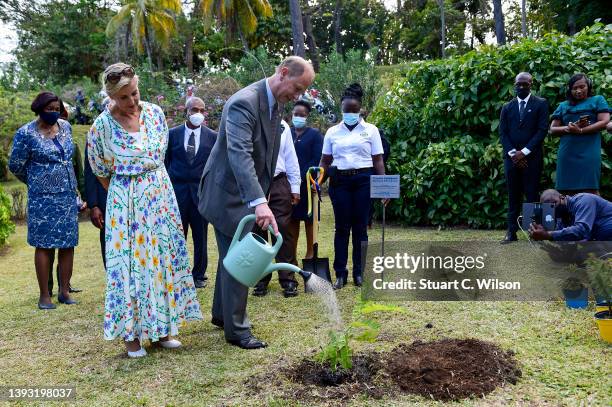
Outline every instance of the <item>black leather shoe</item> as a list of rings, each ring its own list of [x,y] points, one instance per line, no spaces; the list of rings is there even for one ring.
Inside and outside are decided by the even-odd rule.
[[[354,285],[358,287],[361,287],[363,284],[363,278],[360,276],[355,276],[354,279]]]
[[[82,289],[77,288],[70,286],[69,287],[69,293],[79,293],[83,291]]]
[[[267,286],[258,283],[254,288],[252,295],[254,296],[261,297],[267,295],[268,289],[267,291]]]
[[[74,299],[70,298],[66,298],[61,295],[62,294],[58,294],[58,301],[63,304],[70,305],[79,304]]]
[[[298,295],[297,287],[297,283],[293,282],[290,282],[286,284],[286,285],[283,289],[283,295],[285,298],[294,297]]]
[[[211,320],[211,323],[216,326],[222,329],[224,328],[224,324],[223,320],[218,319],[213,317]]]
[[[333,285],[333,288],[336,290],[343,288],[347,283],[346,278],[342,277],[338,277]]]
[[[49,310],[56,309],[56,305],[52,303],[46,304],[38,302],[38,308],[42,310]]]
[[[500,244],[508,244],[514,242],[518,240],[516,233],[507,233],[503,240],[500,241]]]
[[[264,348],[268,346],[266,342],[261,341],[255,337],[251,335],[251,336],[238,340],[231,340],[227,342],[231,344],[239,347],[243,349],[255,349]]]
[[[207,285],[207,280],[194,280],[194,284],[196,288],[205,288]]]

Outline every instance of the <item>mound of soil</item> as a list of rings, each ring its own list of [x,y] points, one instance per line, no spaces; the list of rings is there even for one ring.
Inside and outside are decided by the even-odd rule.
[[[349,399],[358,394],[365,394],[374,398],[380,398],[387,393],[382,387],[376,385],[378,373],[382,371],[384,358],[380,354],[373,352],[353,356],[353,366],[349,369],[338,368],[335,372],[327,366],[310,359],[304,359],[298,364],[286,369],[285,374],[289,379],[302,385],[303,394],[297,394],[298,398],[307,399],[306,394],[315,388],[319,388],[314,393],[325,392],[325,398],[336,399]]]
[[[439,341],[426,343],[418,341],[411,344],[401,344],[388,355],[388,361],[385,369],[389,375],[403,391],[438,400],[456,400],[474,396],[481,397],[506,383],[516,384],[521,375],[512,351],[505,351],[494,344],[473,339],[460,340],[456,339],[445,339]]]

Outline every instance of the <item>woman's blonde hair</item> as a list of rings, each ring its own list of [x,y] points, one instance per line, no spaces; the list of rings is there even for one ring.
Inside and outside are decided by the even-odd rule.
[[[112,96],[118,92],[122,88],[127,85],[131,82],[132,78],[136,78],[138,82],[138,76],[134,74],[135,75],[129,75],[123,74],[128,71],[134,72],[133,68],[129,65],[124,63],[119,62],[111,65],[106,68],[102,76],[102,82],[104,89],[108,96]],[[119,77],[118,81],[109,81],[108,77]]]

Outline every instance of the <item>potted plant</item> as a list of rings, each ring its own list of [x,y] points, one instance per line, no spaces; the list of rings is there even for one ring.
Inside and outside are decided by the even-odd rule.
[[[587,262],[587,268],[590,281],[592,287],[599,297],[605,299],[607,309],[596,312],[595,317],[602,339],[607,342],[612,343],[612,258],[605,259],[592,257]]]
[[[585,309],[588,305],[588,287],[579,276],[585,271],[574,265],[570,265],[568,269],[570,276],[563,281],[562,286],[563,293],[565,298],[566,306],[572,309]]]

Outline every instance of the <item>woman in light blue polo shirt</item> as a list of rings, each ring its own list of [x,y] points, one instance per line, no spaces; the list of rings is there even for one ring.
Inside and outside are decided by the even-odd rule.
[[[356,286],[362,286],[361,243],[368,240],[367,228],[370,204],[370,175],[384,175],[383,148],[379,132],[376,127],[360,118],[360,110],[362,106],[363,89],[356,83],[351,85],[344,91],[341,101],[343,121],[327,131],[324,141],[320,166],[325,169],[325,173],[330,177],[329,192],[335,214],[335,228],[334,247],[335,257],[333,266],[336,274],[335,290],[346,286],[348,275],[347,265],[349,236],[352,232],[353,254],[353,281]]]

